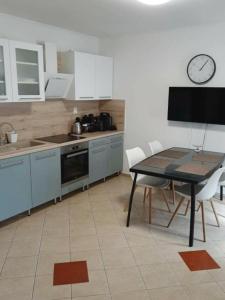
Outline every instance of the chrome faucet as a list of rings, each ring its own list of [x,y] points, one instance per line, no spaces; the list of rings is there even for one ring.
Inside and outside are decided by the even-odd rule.
[[[7,140],[6,133],[4,133],[3,128],[5,126],[7,126],[11,128],[11,131],[15,131],[15,129],[11,123],[7,122],[3,122],[1,123],[0,124],[0,145],[2,145],[7,144]]]

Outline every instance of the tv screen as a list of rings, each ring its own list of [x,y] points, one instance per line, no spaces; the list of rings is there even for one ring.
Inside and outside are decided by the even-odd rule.
[[[225,88],[197,87],[170,87],[169,90],[168,116],[168,120],[174,121],[191,122],[213,124],[218,124],[225,125]]]

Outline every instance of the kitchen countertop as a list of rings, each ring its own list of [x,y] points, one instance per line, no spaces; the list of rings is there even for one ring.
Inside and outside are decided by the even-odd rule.
[[[100,138],[113,136],[114,135],[122,134],[125,132],[123,131],[105,131],[103,132],[84,133],[82,136],[86,138],[85,139],[77,140],[72,141],[58,144],[59,143],[54,143],[44,142],[37,139],[32,140],[28,141],[22,141],[15,144],[9,144],[2,146],[0,146],[0,160],[14,157],[28,154],[42,151],[54,149],[63,147],[64,146],[76,144],[81,143]],[[30,146],[28,145],[32,142],[37,142],[40,144],[35,146]],[[16,150],[12,148],[17,148]]]

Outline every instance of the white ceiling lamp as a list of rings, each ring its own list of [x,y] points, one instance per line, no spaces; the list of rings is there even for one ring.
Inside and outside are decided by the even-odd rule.
[[[151,5],[159,5],[164,4],[172,0],[137,0],[140,2],[144,4]]]

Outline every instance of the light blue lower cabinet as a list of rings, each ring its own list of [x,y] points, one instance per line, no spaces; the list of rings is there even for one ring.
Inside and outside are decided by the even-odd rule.
[[[35,207],[54,199],[61,196],[61,177],[60,154],[60,149],[52,149],[54,150],[49,150],[35,153],[30,155],[31,161],[31,169],[32,191],[32,203],[33,207]]]
[[[26,155],[8,159],[0,160],[0,221],[2,221],[25,211],[30,210],[32,206],[31,197],[31,188],[30,165],[30,159],[29,155]]]
[[[121,171],[123,167],[123,135],[114,135],[116,136],[106,138],[102,138],[89,142],[89,175],[90,179],[89,183],[92,183],[114,174]]]
[[[123,167],[123,142],[116,142],[118,143],[114,143],[110,144],[110,154],[109,167],[109,171],[110,175],[121,171]]]

